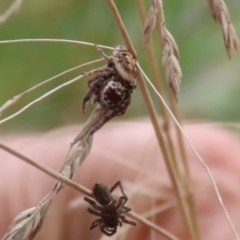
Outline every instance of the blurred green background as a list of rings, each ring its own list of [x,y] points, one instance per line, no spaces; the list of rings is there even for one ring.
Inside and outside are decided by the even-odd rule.
[[[231,61],[229,62],[224,46],[220,27],[211,17],[206,1],[164,1],[164,8],[167,27],[175,38],[178,44],[180,52],[180,59],[183,75],[179,104],[181,115],[186,119],[200,118],[209,121],[238,121],[240,117],[240,58],[239,53],[234,53]],[[34,0],[24,0],[20,11],[11,16],[9,20],[0,26],[0,40],[31,38],[56,38],[86,41],[111,46],[124,43],[105,1],[87,0]],[[99,55],[94,48],[66,43],[16,43],[14,44],[0,44],[0,106],[10,98],[19,93],[42,81],[79,64],[99,58]],[[29,109],[16,118],[0,126],[0,131],[33,130],[45,130],[69,124],[82,122],[86,120],[93,108],[89,105],[85,116],[80,112],[81,102],[87,90],[87,78],[78,82],[59,91]],[[135,1],[124,0],[115,0],[121,15],[139,55],[140,63],[149,75],[149,71],[146,56],[142,48],[142,35]],[[7,116],[37,97],[49,90],[89,69],[97,67],[96,65],[89,68],[77,70],[50,83],[31,93],[4,114],[2,118]],[[138,88],[133,94],[132,103],[127,112],[121,119],[136,118],[147,114],[141,98],[140,90]],[[228,1],[228,6],[237,32],[240,37],[240,1]],[[2,0],[0,4],[1,13],[11,4],[11,0]],[[151,90],[155,103],[156,98]]]

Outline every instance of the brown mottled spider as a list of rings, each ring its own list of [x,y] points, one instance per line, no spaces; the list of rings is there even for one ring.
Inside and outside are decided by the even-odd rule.
[[[114,116],[120,116],[124,114],[131,101],[131,96],[132,90],[136,88],[137,71],[136,62],[130,52],[126,50],[123,46],[118,46],[114,50],[112,56],[107,56],[101,49],[97,47],[97,48],[100,53],[107,61],[107,66],[104,67],[92,72],[97,74],[96,76],[88,81],[89,90],[83,100],[82,107],[82,111],[84,114],[86,104],[93,96],[93,103],[97,103],[104,109],[112,112],[107,115],[103,121],[99,123],[100,125],[94,129],[95,131]]]
[[[102,232],[108,236],[111,236],[116,233],[118,226],[122,226],[122,222],[135,226],[137,224],[134,222],[126,219],[123,214],[132,210],[129,208],[124,206],[128,200],[127,196],[124,192],[120,180],[109,190],[104,184],[100,184],[96,183],[93,188],[93,194],[96,201],[88,197],[84,197],[84,200],[91,204],[94,209],[88,208],[88,212],[92,214],[100,217],[92,222],[91,227],[90,225],[90,230],[98,226]],[[118,200],[114,199],[111,193],[119,186],[123,196],[121,196]]]

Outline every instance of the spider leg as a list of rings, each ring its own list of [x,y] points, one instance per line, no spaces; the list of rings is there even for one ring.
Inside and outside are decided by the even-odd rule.
[[[123,206],[122,211],[121,209],[121,213],[126,213],[131,211],[131,208]]]
[[[90,89],[87,93],[83,100],[82,105],[82,112],[85,113],[85,107],[88,101],[89,101],[93,94],[97,94],[103,85],[105,81],[105,78],[102,76],[96,76],[96,77],[88,81],[94,82],[93,83],[93,84]]]
[[[84,197],[84,200],[90,204],[92,205],[95,210],[100,210],[103,208],[100,206],[93,200],[88,197]]]
[[[95,45],[97,50],[103,58],[105,58],[108,62],[111,61],[111,57],[110,57],[104,53],[102,49],[97,45]]]
[[[89,76],[95,74],[99,74],[107,72],[105,71],[112,72],[115,70],[113,68],[106,66],[102,66],[104,67],[97,68],[87,72],[85,72],[81,73],[85,76]]]
[[[129,220],[125,218],[126,217],[122,215],[118,218],[120,218],[122,222],[135,226],[137,225],[136,222],[132,221]]]
[[[125,196],[121,196],[118,201],[116,206],[115,207],[115,208],[118,213],[121,213],[126,212],[124,211],[128,209],[125,209],[124,204],[125,206],[125,204],[128,200],[129,199]]]
[[[86,201],[94,207],[96,206],[94,205],[97,205],[95,201],[92,199],[88,197],[84,197],[84,201]]]
[[[86,210],[91,214],[102,217],[104,215],[100,212],[98,212],[93,209],[89,208]]]
[[[119,187],[123,195],[126,196],[126,194],[124,193],[121,181],[117,181],[110,189],[111,194],[117,187]]]
[[[122,225],[122,222],[118,219],[118,224],[121,228]]]
[[[102,218],[97,218],[99,219],[94,220],[91,225],[90,227],[90,231],[91,230],[96,227],[102,223]]]
[[[114,74],[116,70],[113,68],[109,67],[105,67],[101,70],[98,70],[98,75],[88,81],[88,87],[90,88],[83,100],[82,106],[82,110],[83,114],[85,111],[85,107],[87,102],[89,101],[93,94],[97,96],[99,95],[99,93],[104,85],[109,81]],[[96,100],[96,98],[94,101],[95,104]]]

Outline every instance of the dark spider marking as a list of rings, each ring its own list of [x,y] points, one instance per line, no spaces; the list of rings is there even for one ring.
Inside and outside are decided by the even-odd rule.
[[[111,236],[116,233],[118,226],[122,226],[122,222],[135,226],[136,226],[136,223],[125,218],[124,214],[132,210],[124,205],[129,200],[124,192],[120,181],[117,181],[111,189],[108,189],[104,184],[100,184],[96,183],[93,188],[93,194],[96,201],[88,197],[84,197],[84,200],[93,206],[93,209],[89,208],[87,211],[92,214],[100,217],[92,222],[91,227],[90,225],[90,230],[98,226],[102,232],[108,236]],[[117,201],[111,194],[119,185],[122,195]]]

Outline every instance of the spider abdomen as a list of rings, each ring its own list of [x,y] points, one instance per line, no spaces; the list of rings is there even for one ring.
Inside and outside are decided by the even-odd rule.
[[[124,99],[125,99],[128,92],[122,85],[120,82],[112,81],[111,81],[107,83],[102,90],[102,93],[98,102],[104,107],[109,108],[113,108],[121,104]]]

